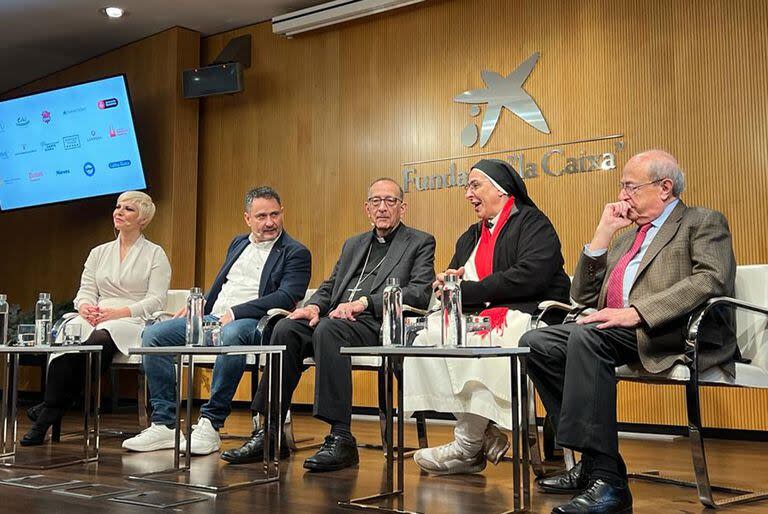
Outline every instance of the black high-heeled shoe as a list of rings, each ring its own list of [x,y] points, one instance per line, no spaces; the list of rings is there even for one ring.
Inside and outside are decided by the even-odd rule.
[[[37,421],[40,413],[45,406],[44,401],[38,404],[31,407],[27,411],[27,416],[33,423]]]
[[[44,407],[39,412],[37,420],[29,431],[24,435],[20,441],[21,446],[31,446],[40,445],[44,443],[48,429],[52,427],[52,442],[59,442],[61,433],[61,423],[63,415],[63,410]]]

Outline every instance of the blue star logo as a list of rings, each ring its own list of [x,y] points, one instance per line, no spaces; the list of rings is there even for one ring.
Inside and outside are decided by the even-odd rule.
[[[487,70],[482,71],[481,76],[487,87],[463,92],[454,97],[455,102],[475,105],[482,104],[487,104],[486,112],[483,117],[480,138],[480,147],[485,146],[494,131],[503,108],[507,109],[531,126],[541,132],[549,134],[550,130],[541,111],[531,96],[523,89],[523,85],[531,73],[541,54],[536,52],[505,77],[495,72]],[[462,133],[462,142],[467,146],[472,146],[477,138],[475,125],[469,125]],[[474,137],[466,131],[473,128]],[[475,114],[479,112],[477,107],[473,107]]]

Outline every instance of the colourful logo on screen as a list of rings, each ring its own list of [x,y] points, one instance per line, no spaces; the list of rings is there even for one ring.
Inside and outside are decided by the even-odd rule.
[[[131,165],[131,161],[129,160],[121,160],[123,161],[118,161],[110,162],[107,166],[111,169],[115,169],[123,167],[127,167]]]
[[[86,176],[91,177],[94,175],[96,170],[94,165],[90,162],[86,162],[83,167],[83,170]]]
[[[19,127],[24,127],[28,125],[30,123],[28,119],[22,116],[19,116],[16,121],[16,125]]]
[[[125,135],[128,133],[128,129],[123,128],[119,128],[115,129],[114,127],[110,125],[109,134],[110,137],[112,138]]]
[[[51,113],[48,111],[46,110],[41,113],[42,121],[47,124],[50,123],[51,119]]]
[[[62,138],[63,144],[65,150],[70,150],[82,147],[81,146],[79,135],[69,135],[71,136],[66,136]]]
[[[115,98],[112,98],[108,99],[100,100],[97,104],[98,108],[102,110],[117,107],[118,105],[118,100]]]
[[[30,182],[32,182],[39,181],[43,176],[43,172],[41,171],[37,171],[33,172],[29,172],[28,174],[28,178]]]

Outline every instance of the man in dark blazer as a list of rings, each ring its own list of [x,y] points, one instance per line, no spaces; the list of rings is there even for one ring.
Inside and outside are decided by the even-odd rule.
[[[303,308],[298,309],[276,324],[270,342],[275,345],[285,345],[282,381],[283,392],[281,413],[284,418],[304,368],[303,360],[311,355],[316,361],[314,415],[332,426],[319,452],[305,461],[304,467],[314,471],[332,471],[359,463],[356,442],[350,431],[352,395],[351,358],[341,355],[339,349],[346,346],[374,346],[380,344],[379,334],[382,320],[382,294],[388,278],[397,278],[402,289],[404,304],[426,309],[431,295],[430,285],[434,279],[435,240],[433,236],[404,225],[400,220],[406,210],[402,188],[391,179],[378,179],[371,184],[364,207],[374,229],[352,237],[344,243],[340,256],[329,278],[325,280]],[[264,431],[257,431],[241,448],[223,452],[222,459],[232,463],[252,462],[262,458]],[[264,414],[264,395],[268,390],[262,380],[253,403],[253,410]],[[287,456],[287,448],[281,448],[281,456]]]
[[[229,247],[225,261],[205,299],[205,321],[220,321],[222,345],[252,345],[261,343],[261,335],[257,329],[258,321],[272,308],[293,309],[305,294],[311,274],[311,255],[306,247],[289,236],[283,229],[283,209],[278,193],[270,187],[259,187],[248,192],[245,199],[244,220],[251,230],[249,234],[235,236]],[[154,355],[144,357],[143,364],[149,385],[153,410],[151,426],[136,437],[124,441],[123,448],[135,451],[149,451],[173,447],[175,416],[175,374],[171,356]],[[192,454],[203,455],[217,451],[220,447],[219,431],[231,410],[231,402],[246,365],[246,356],[222,356],[217,357],[213,372],[210,399],[201,407],[201,416],[192,433]],[[173,319],[146,327],[142,337],[142,345],[146,347],[177,346],[186,344],[186,307]]]
[[[727,221],[721,213],[706,208],[688,207],[678,198],[685,188],[684,174],[673,156],[657,149],[634,155],[623,169],[618,202],[607,204],[591,242],[583,250],[574,277],[571,294],[575,301],[598,310],[575,323],[554,326],[526,333],[520,343],[530,347],[529,372],[556,430],[558,444],[582,452],[582,461],[570,471],[537,481],[544,492],[576,494],[570,502],[554,509],[555,513],[588,513],[631,512],[632,504],[625,466],[618,449],[615,366],[639,362],[649,373],[663,372],[675,364],[688,362],[684,335],[687,319],[712,297],[733,295],[736,265]],[[734,339],[725,338],[706,349],[699,362],[703,369],[714,365],[731,363],[738,354]],[[616,231],[630,228],[616,237]]]

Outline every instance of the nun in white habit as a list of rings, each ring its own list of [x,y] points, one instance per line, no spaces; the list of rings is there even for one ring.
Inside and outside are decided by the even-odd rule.
[[[491,334],[471,334],[467,345],[497,345],[507,347],[517,346],[518,339],[529,327],[530,317],[541,300],[568,301],[570,282],[564,270],[560,241],[550,221],[528,196],[524,182],[508,162],[485,158],[475,164],[468,175],[465,196],[480,220],[459,237],[448,271],[438,274],[434,287],[438,295],[447,274],[459,276],[464,313],[478,313],[491,319]],[[431,474],[475,473],[484,470],[487,459],[496,464],[509,446],[506,436],[490,421],[511,429],[510,408],[510,376],[508,359],[470,359],[426,358],[404,360],[404,405],[407,412],[430,410],[453,413],[457,419],[452,443],[417,451],[413,458],[421,468]],[[440,325],[438,317],[428,321],[429,328],[417,336],[414,345],[440,344]]]

